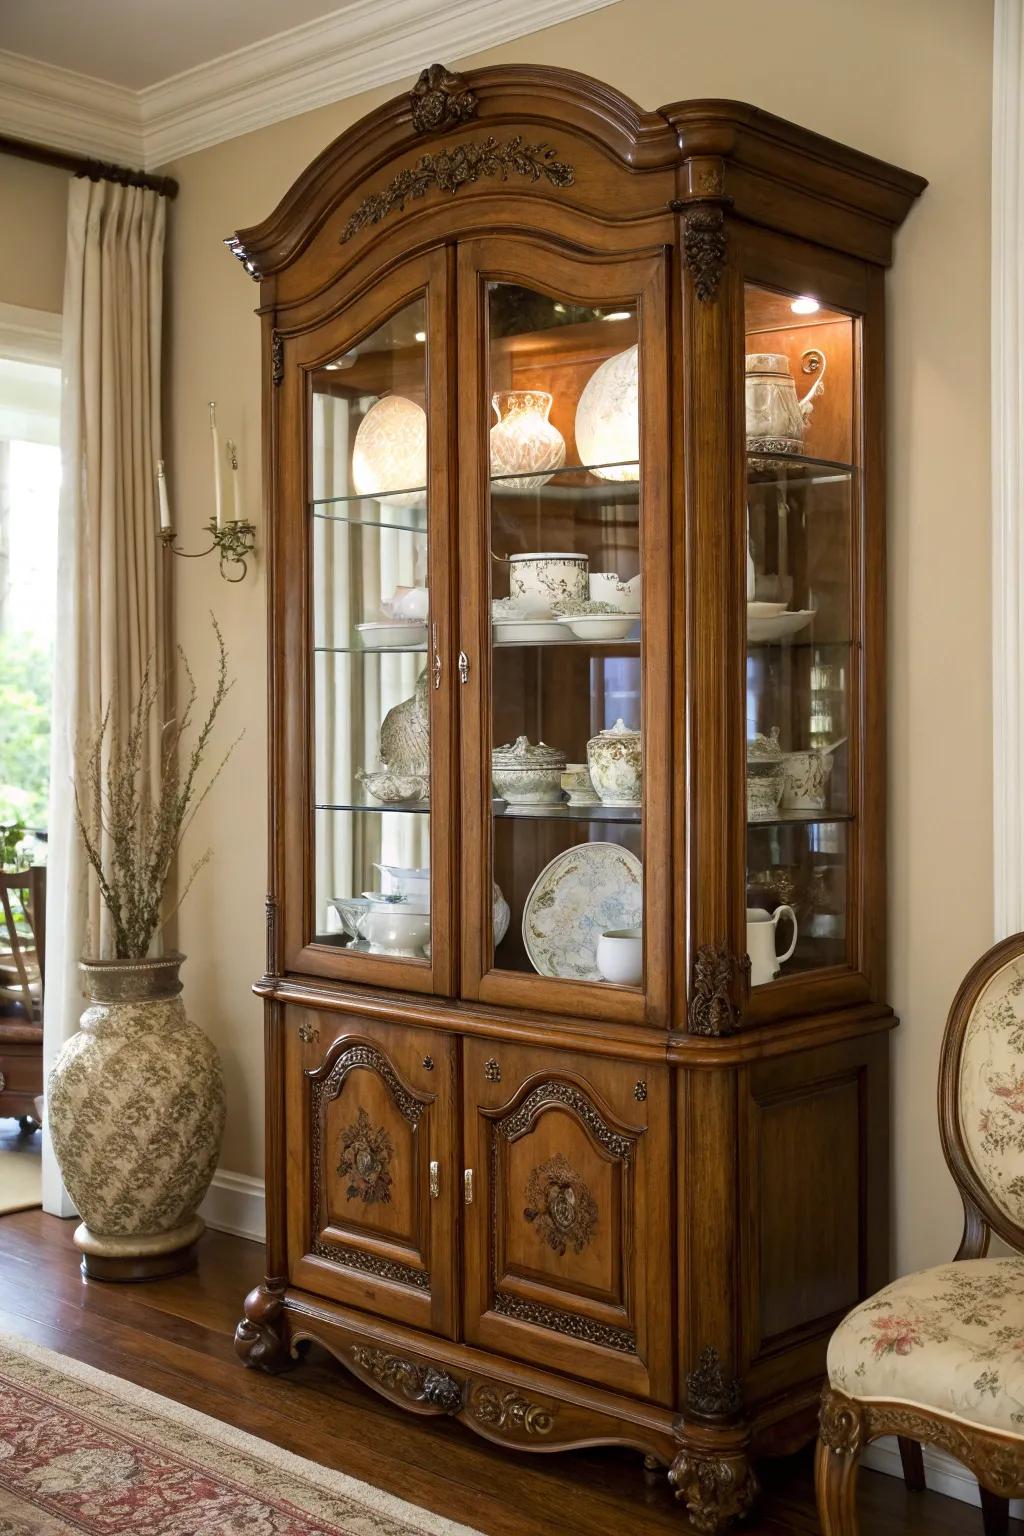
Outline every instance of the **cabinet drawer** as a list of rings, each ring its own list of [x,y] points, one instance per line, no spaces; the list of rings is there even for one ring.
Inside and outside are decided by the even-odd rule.
[[[369,1020],[289,1010],[286,1032],[289,1275],[293,1284],[332,1299],[449,1336],[455,1336],[454,1242],[457,1178],[453,1116],[455,1057],[454,1041],[442,1034]]]
[[[672,1377],[669,1157],[669,1089],[667,1068],[470,1039],[464,1043],[464,1295],[466,1336],[470,1342],[528,1361],[544,1360],[557,1368],[665,1403],[670,1402]]]

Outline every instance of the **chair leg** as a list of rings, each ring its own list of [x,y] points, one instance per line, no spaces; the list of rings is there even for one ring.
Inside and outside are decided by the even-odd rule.
[[[816,1451],[815,1478],[818,1513],[823,1536],[860,1536],[856,1505],[857,1478],[860,1459],[860,1446],[846,1452],[834,1450],[819,1440]]]
[[[992,1493],[979,1485],[983,1518],[984,1536],[1008,1536],[1009,1524],[1009,1500]]]
[[[926,1490],[926,1481],[924,1468],[922,1447],[920,1443],[904,1436],[898,1436],[898,1442],[904,1478],[906,1486],[911,1492],[922,1492]]]

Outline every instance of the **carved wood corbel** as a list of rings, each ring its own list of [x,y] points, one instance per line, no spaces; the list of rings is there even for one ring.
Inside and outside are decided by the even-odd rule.
[[[726,943],[699,945],[694,958],[692,990],[688,1014],[688,1028],[690,1033],[711,1037],[728,1036],[739,1029],[750,990],[751,965],[749,955],[738,956],[732,953]]]
[[[684,264],[692,280],[697,299],[703,303],[712,302],[716,297],[727,257],[727,242],[725,226],[725,212],[732,200],[725,194],[725,161],[716,156],[693,156],[683,166],[685,193],[670,204],[672,211],[681,213],[683,224],[683,252]]]

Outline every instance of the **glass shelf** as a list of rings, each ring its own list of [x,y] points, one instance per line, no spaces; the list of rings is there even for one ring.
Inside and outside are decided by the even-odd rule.
[[[564,640],[532,641],[504,641],[494,638],[493,642],[495,650],[508,651],[519,649],[528,650],[568,648],[608,651],[617,649],[634,655],[639,649],[640,640],[627,638],[616,640],[604,640],[573,637]]]
[[[850,463],[810,457],[802,455],[768,454],[762,451],[748,450],[746,457],[748,484],[753,485],[784,483],[788,486],[826,484],[848,481],[856,471],[857,466]]]
[[[522,474],[492,476],[490,482],[492,493],[506,499],[533,504],[539,497],[557,502],[601,504],[608,503],[639,505],[639,481],[606,478],[596,473],[600,469],[613,469],[627,467],[632,461],[621,461],[604,464],[564,466],[552,474],[550,479],[540,486],[523,488],[514,483],[522,478]]]
[[[314,646],[314,654],[339,655],[395,655],[424,654],[427,649],[426,642],[417,645],[407,646],[370,646],[364,645],[342,646],[328,646],[318,645]]]
[[[514,820],[536,820],[598,822],[621,824],[639,824],[642,819],[642,807],[580,806],[566,804],[542,806],[512,806],[501,800],[494,800],[492,804],[492,813],[495,818]]]
[[[425,508],[396,508],[394,520],[384,519],[379,501],[359,496],[344,496],[321,501],[315,501],[310,504],[314,518],[330,523],[341,523],[396,532],[405,532],[425,536],[427,532]],[[317,510],[317,508],[344,507],[346,511],[336,512]],[[369,499],[372,505],[363,507]]]
[[[349,813],[364,812],[386,814],[412,814],[427,815],[430,811],[430,802],[400,802],[386,803],[364,801],[364,802],[328,803],[314,803],[315,812]]]
[[[796,651],[832,651],[837,650],[848,651],[855,647],[859,648],[859,643],[850,639],[810,639],[795,636],[769,640],[747,640],[747,652],[775,650]]]
[[[747,821],[748,829],[755,830],[768,827],[829,825],[852,822],[854,818],[853,813],[847,811],[814,810],[810,811],[792,811],[782,812],[776,817]]]

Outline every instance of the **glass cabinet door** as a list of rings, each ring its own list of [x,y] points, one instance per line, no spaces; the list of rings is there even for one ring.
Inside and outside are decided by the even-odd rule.
[[[437,605],[431,601],[431,491],[438,478],[429,423],[428,301],[421,293],[309,373],[308,421],[312,536],[311,594],[314,911],[312,944],[352,957],[365,957],[384,982],[383,970],[399,965],[404,985],[417,985],[410,973],[429,972],[434,933],[431,811]]]
[[[803,973],[847,965],[851,950],[851,876],[857,831],[854,773],[858,757],[856,698],[858,656],[854,573],[857,568],[859,473],[856,462],[855,354],[857,321],[810,298],[746,286],[745,428],[747,473],[746,654],[747,936],[754,988]]]
[[[603,996],[581,994],[578,1006],[605,1013],[610,994],[638,1015],[652,964],[647,858],[653,805],[669,793],[662,773],[666,712],[648,740],[655,709],[646,663],[666,609],[662,587],[667,571],[652,572],[651,554],[662,536],[662,507],[648,471],[648,435],[660,413],[661,363],[646,354],[656,303],[649,270],[643,274],[646,292],[625,285],[587,294],[569,269],[561,277],[547,257],[533,278],[476,273],[482,341],[474,446],[483,485],[480,636],[482,653],[480,781],[485,802],[479,854],[491,878],[491,902],[484,898],[478,960],[487,982],[481,995],[569,1008],[566,986],[601,987]]]

